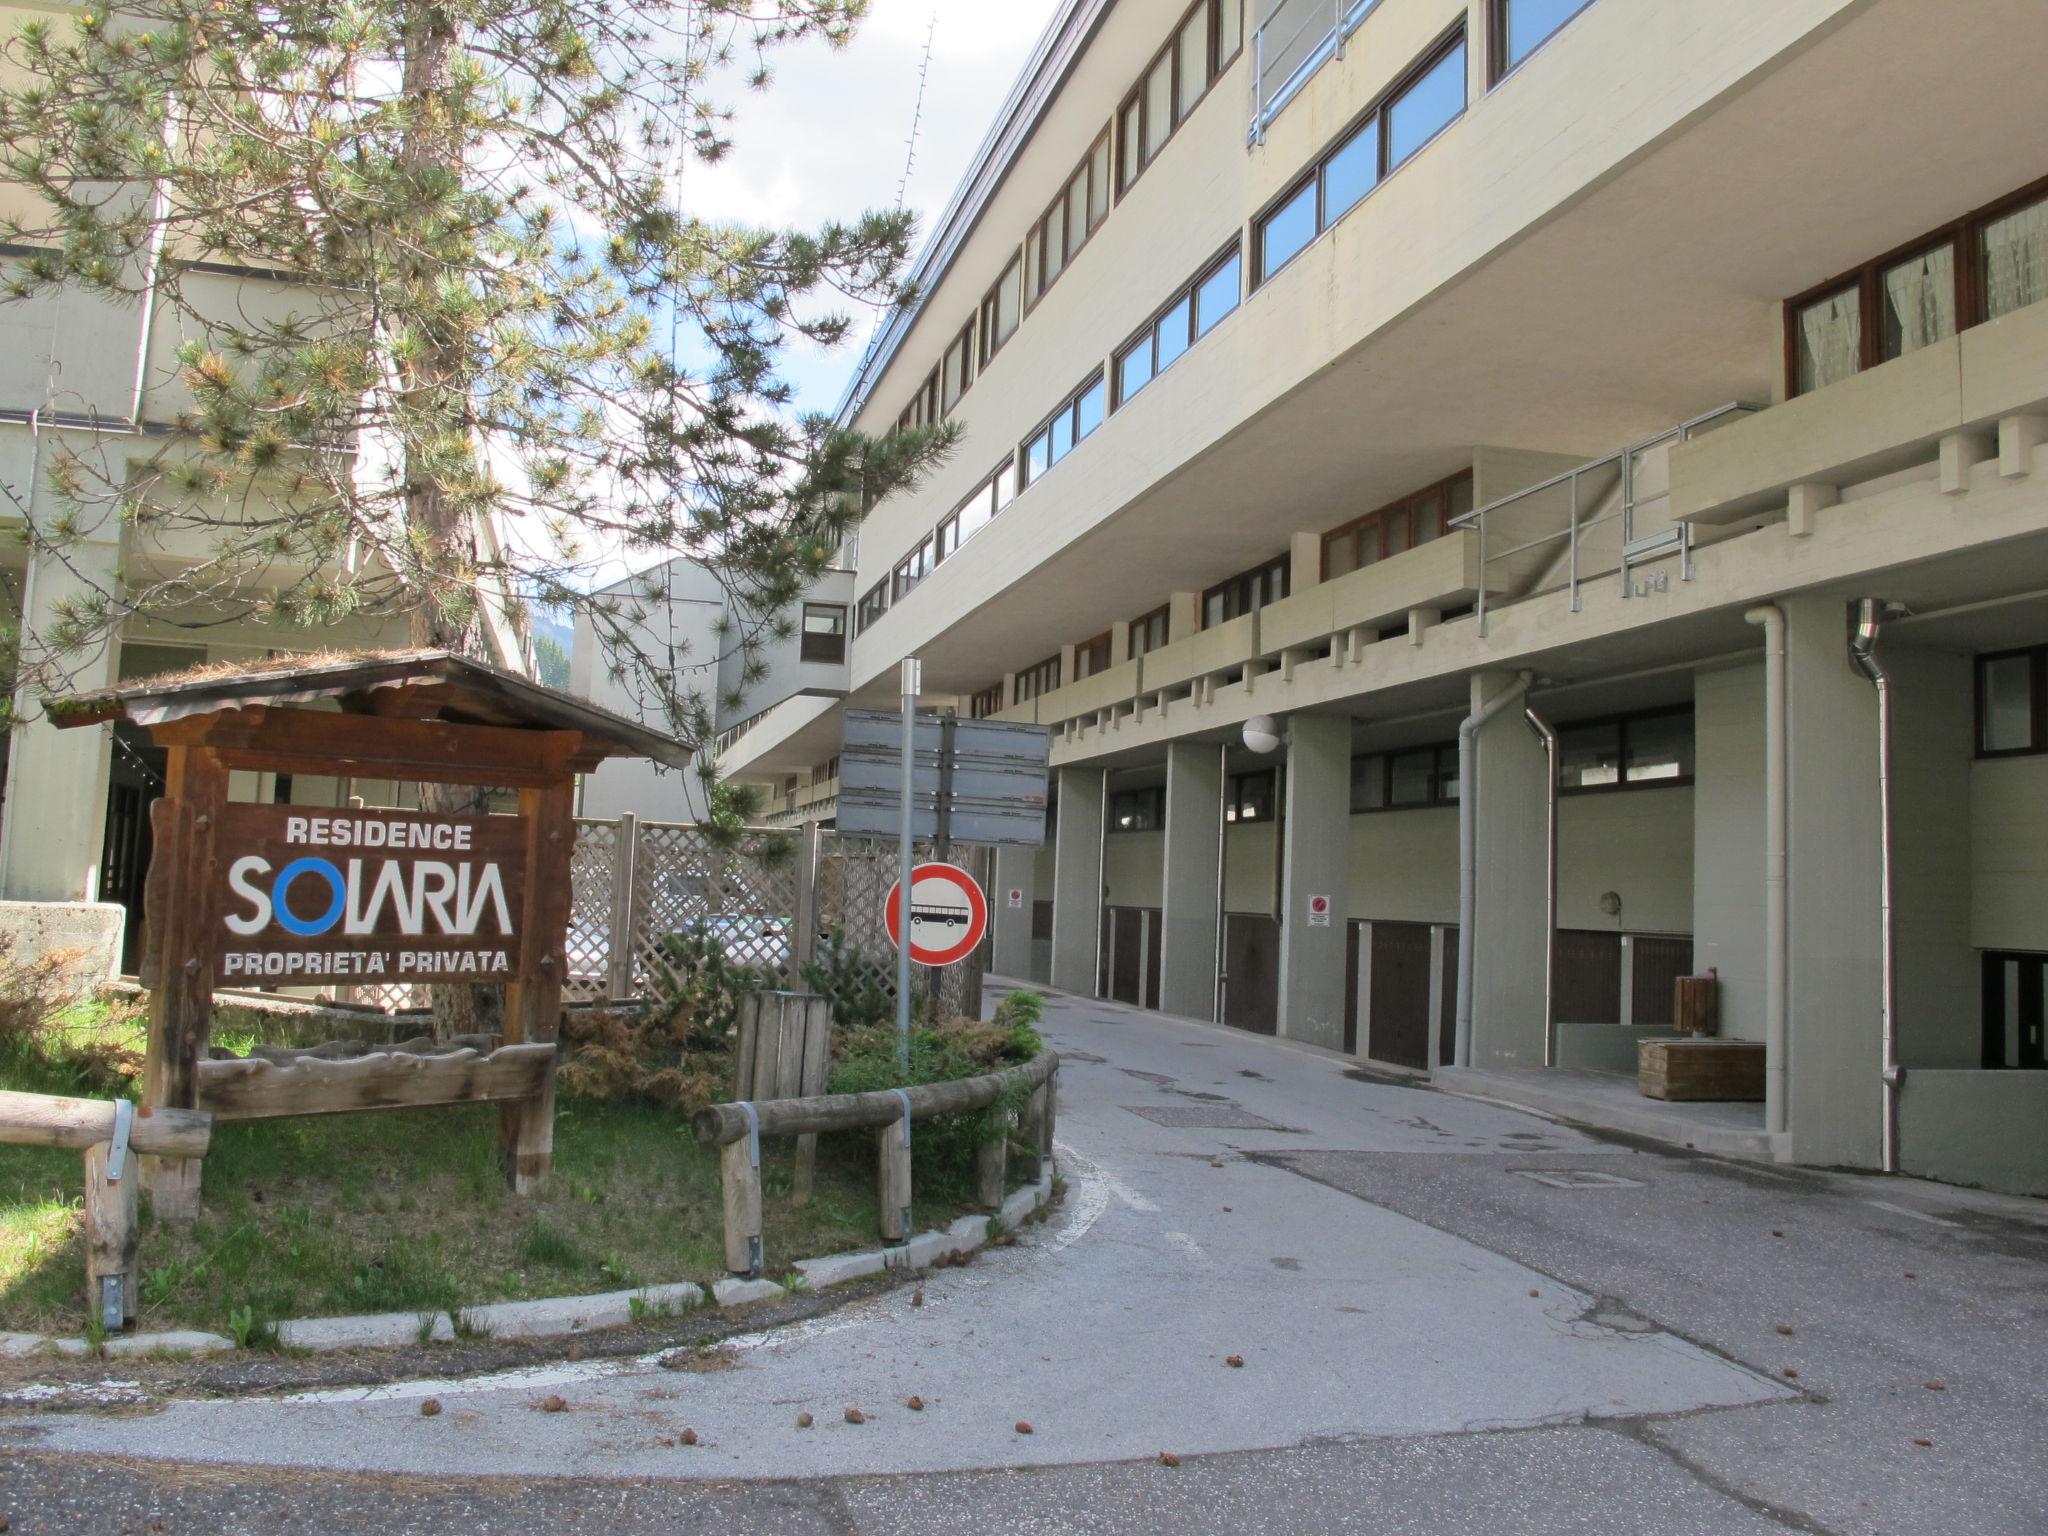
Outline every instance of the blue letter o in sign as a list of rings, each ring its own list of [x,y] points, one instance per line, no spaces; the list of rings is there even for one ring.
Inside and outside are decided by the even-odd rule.
[[[302,936],[317,935],[330,929],[341,917],[345,902],[344,882],[337,866],[325,859],[305,857],[287,864],[279,873],[273,887],[273,911],[278,923],[291,933]],[[327,882],[333,895],[330,905],[318,918],[307,920],[294,916],[287,904],[288,890],[294,879],[305,873],[317,874]]]

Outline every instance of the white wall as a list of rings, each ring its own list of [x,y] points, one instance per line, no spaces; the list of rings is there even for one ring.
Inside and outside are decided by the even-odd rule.
[[[1230,826],[1225,832],[1225,863],[1224,898],[1226,911],[1249,914],[1272,914],[1275,903],[1275,880],[1278,852],[1277,826],[1272,823]]]
[[[1971,786],[1974,739],[1973,663],[1969,657],[1908,648],[1896,643],[1884,655],[1896,683],[1897,708],[1894,729],[1894,915],[1901,1061],[1909,1068],[1976,1068],[1982,1063],[1980,970],[1971,935],[1972,867],[1962,851],[1973,848]]]
[[[1762,1040],[1764,1033],[1764,676],[1761,664],[1697,672],[1694,683],[1696,784],[1693,793],[1693,918],[1695,971],[1717,970],[1719,979],[1720,1033],[1731,1038]]]
[[[1369,920],[1456,924],[1458,916],[1458,813],[1454,805],[1368,813],[1350,816],[1350,917]]]
[[[1970,943],[1980,949],[2048,950],[2048,755],[1975,761],[1969,767],[1970,847],[1971,851]]]
[[[1104,841],[1104,880],[1107,891],[1107,903],[1113,906],[1160,907],[1162,903],[1162,881],[1164,850],[1164,831],[1112,833]]]
[[[1561,796],[1559,800],[1558,927],[1565,928],[1685,934],[1694,929],[1694,790],[1680,787]],[[1623,898],[1619,917],[1600,911],[1600,896],[1611,891]]]

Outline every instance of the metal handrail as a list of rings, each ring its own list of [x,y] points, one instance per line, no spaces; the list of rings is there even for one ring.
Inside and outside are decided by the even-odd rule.
[[[1599,458],[1593,459],[1496,499],[1450,520],[1449,528],[1474,528],[1478,540],[1479,580],[1474,614],[1481,637],[1487,633],[1487,573],[1490,563],[1563,539],[1569,540],[1567,587],[1571,611],[1582,611],[1579,569],[1580,545],[1585,531],[1619,519],[1622,529],[1619,571],[1623,597],[1633,596],[1632,564],[1642,553],[1662,554],[1673,542],[1661,542],[1656,551],[1630,552],[1637,506],[1634,489],[1634,464],[1641,454],[1670,443],[1687,441],[1698,431],[1731,415],[1758,412],[1766,407],[1753,402],[1731,401]],[[1561,487],[1570,489],[1567,526],[1506,549],[1488,552],[1488,515]],[[1616,510],[1583,520],[1580,515],[1579,478],[1611,468],[1618,470],[1622,493]],[[1693,528],[1682,522],[1676,529],[1681,581],[1693,579]]]
[[[1253,145],[1263,144],[1267,127],[1319,69],[1332,58],[1343,58],[1347,41],[1380,0],[1329,0],[1327,22],[1321,36],[1279,85],[1267,92],[1265,79],[1268,30],[1285,8],[1285,0],[1278,0],[1264,20],[1252,23],[1250,40],[1251,64],[1250,76],[1251,116],[1246,142]],[[1317,24],[1317,11],[1311,8],[1285,41],[1271,51],[1279,59]]]

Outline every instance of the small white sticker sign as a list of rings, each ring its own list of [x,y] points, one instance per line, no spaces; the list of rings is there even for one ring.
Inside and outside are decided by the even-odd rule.
[[[1007,905],[1009,909],[1017,910],[1022,908],[1024,904],[1024,894],[1021,888],[1009,888],[1007,895]]]
[[[1327,927],[1331,925],[1331,901],[1329,896],[1324,894],[1313,894],[1308,897],[1307,908],[1307,924],[1312,927]]]

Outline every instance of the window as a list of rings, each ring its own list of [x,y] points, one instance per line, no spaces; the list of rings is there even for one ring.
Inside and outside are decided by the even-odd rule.
[[[1836,383],[1857,373],[1956,335],[1960,331],[2048,298],[2048,183],[2037,183],[2016,195],[1785,302],[1786,387],[1791,396]]]
[[[985,719],[999,713],[1006,707],[1005,700],[1006,687],[1004,683],[999,682],[971,696],[970,705],[970,716],[976,719]]]
[[[1114,792],[1110,795],[1108,830],[1113,833],[1126,833],[1158,830],[1164,826],[1164,810],[1165,792],[1163,786]]]
[[[1095,675],[1108,669],[1112,661],[1111,636],[1107,631],[1090,640],[1076,646],[1074,677],[1076,681]]]
[[[1457,747],[1454,741],[1388,752],[1363,755],[1352,759],[1350,808],[1353,814],[1456,803],[1459,792]]]
[[[1978,656],[1976,663],[1977,754],[1984,757],[2038,753],[2048,749],[2048,651],[2048,647],[2037,647],[2027,650]]]
[[[1276,770],[1268,770],[1230,776],[1225,797],[1225,820],[1229,823],[1273,821],[1276,813]]]
[[[1159,650],[1168,643],[1169,621],[1169,606],[1164,605],[1131,621],[1128,656],[1134,658]]]
[[[995,472],[972,492],[939,526],[935,534],[933,563],[937,564],[948,558],[992,520],[1014,494],[1014,461],[1006,460]]]
[[[1110,131],[1106,127],[1027,237],[1028,294],[1033,302],[1049,288],[1107,215],[1109,204]]]
[[[1017,328],[1021,318],[1023,305],[1022,254],[1012,259],[982,302],[980,314],[980,337],[978,365],[983,370]]]
[[[847,614],[844,605],[805,603],[802,609],[800,647],[800,661],[840,663],[845,660]]]
[[[1469,469],[1324,534],[1322,542],[1322,579],[1327,581],[1431,541],[1446,533],[1451,520],[1472,509],[1472,477]]]
[[[940,410],[942,414],[950,414],[953,407],[973,382],[975,362],[975,341],[976,323],[970,320],[953,342],[949,344],[941,362]]]
[[[1186,121],[1218,75],[1241,52],[1244,28],[1244,0],[1196,0],[1125,100],[1118,113],[1118,192],[1128,188],[1161,150],[1175,129]]]
[[[1106,408],[1106,383],[1102,374],[1098,373],[1059,408],[1028,440],[1023,451],[1024,474],[1022,484],[1029,485],[1062,459],[1078,443],[1100,426]]]
[[[859,599],[856,609],[856,632],[866,631],[889,607],[888,582],[885,578]]]
[[[1391,172],[1411,157],[1463,111],[1466,103],[1466,50],[1462,33],[1432,51],[1295,184],[1287,189],[1255,224],[1255,283],[1266,280],[1363,199]]]
[[[1022,703],[1057,689],[1061,682],[1061,661],[1057,654],[1016,675],[1016,702]]]
[[[1694,776],[1694,720],[1690,705],[1673,709],[1650,711],[1615,718],[1564,725],[1558,728],[1558,788],[1562,793],[1670,786],[1692,783]]]
[[[898,563],[893,573],[890,601],[899,601],[920,583],[933,567],[932,552],[933,540],[928,537]]]
[[[1283,554],[1262,565],[1218,584],[1204,593],[1202,627],[1208,628],[1234,619],[1286,598],[1289,586],[1289,558]]]
[[[1125,403],[1239,305],[1241,285],[1241,260],[1236,246],[1215,258],[1187,287],[1176,292],[1161,312],[1115,354],[1116,405]]]
[[[1490,53],[1490,78],[1496,84],[1589,4],[1591,0],[1490,0],[1492,15],[1492,45]]]
[[[2041,1069],[2048,1064],[2048,1049],[2044,1049],[2044,1035],[2048,1035],[2048,1007],[2044,1007],[2044,997],[2048,997],[2048,954],[2037,952],[2010,952],[1988,951],[1983,954],[1980,1021],[1982,1036],[1981,1066],[1985,1069]]]

